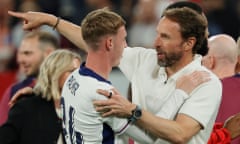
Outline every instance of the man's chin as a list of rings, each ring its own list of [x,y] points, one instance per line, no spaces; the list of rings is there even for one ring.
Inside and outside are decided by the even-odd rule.
[[[26,76],[31,77],[37,77],[37,74],[31,73],[27,73]]]
[[[158,61],[158,65],[161,67],[165,67],[166,65],[166,63],[162,61]]]
[[[27,77],[29,74],[29,72],[27,71],[23,71],[23,75],[24,73]]]

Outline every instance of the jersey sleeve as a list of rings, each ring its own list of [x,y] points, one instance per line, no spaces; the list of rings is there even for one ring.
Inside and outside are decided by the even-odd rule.
[[[132,78],[134,73],[136,72],[140,65],[141,64],[145,61],[146,56],[153,55],[150,55],[156,52],[152,49],[148,49],[140,47],[128,47],[124,49],[122,58],[121,59],[119,67],[120,69],[127,78],[127,79],[131,81]]]
[[[155,143],[153,142],[157,139],[151,135],[148,133],[147,133],[143,130],[139,128],[135,125],[131,124],[127,129],[125,132],[126,134],[127,135],[134,140],[140,143],[146,144],[150,144]]]
[[[156,140],[152,136],[146,133],[145,132],[145,131],[139,128],[133,124],[127,121],[129,120],[121,118],[113,117],[109,117],[111,118],[105,119],[107,124],[112,128],[115,133],[115,134],[119,135],[123,134],[123,133],[127,135],[136,141],[140,143],[149,143],[149,144],[154,142]]]
[[[160,111],[157,111],[159,112],[155,115],[165,118],[170,119],[174,119],[175,116],[179,109],[185,101],[188,97],[189,99],[189,95],[182,90],[180,89],[176,89],[173,94],[170,98],[170,99],[165,102],[162,106]]]
[[[101,120],[103,122],[109,125],[116,134],[122,134],[126,129],[129,125],[129,123],[127,119],[114,117],[110,116],[112,117],[101,117],[100,113],[98,111],[97,114]],[[108,91],[112,91],[110,90],[114,87],[111,85],[106,85],[102,83],[98,83],[97,88],[98,89],[106,90]],[[100,94],[96,93],[96,90],[92,90],[93,93],[90,95],[94,95],[96,96],[92,99],[95,100],[107,100],[108,98]]]
[[[179,113],[185,114],[193,118],[199,122],[203,128],[203,129],[207,127],[208,124],[214,120],[217,114],[218,109],[221,101],[222,90],[222,86],[220,81],[216,78],[212,78],[210,81],[203,84],[202,84],[190,94],[191,98],[187,99],[180,109]]]

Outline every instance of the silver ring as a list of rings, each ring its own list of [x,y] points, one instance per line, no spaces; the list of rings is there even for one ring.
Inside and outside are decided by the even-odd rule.
[[[109,100],[112,96],[112,92],[110,91],[108,98],[109,96]]]

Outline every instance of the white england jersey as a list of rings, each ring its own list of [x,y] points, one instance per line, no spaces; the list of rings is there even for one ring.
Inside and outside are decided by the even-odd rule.
[[[107,99],[106,97],[95,92],[98,89],[102,89],[109,90],[113,87],[110,82],[100,76],[91,70],[85,67],[85,64],[82,64],[80,69],[76,70],[69,76],[64,85],[62,92],[62,96],[61,105],[63,112],[63,126],[65,138],[68,144],[114,144],[114,134],[121,133],[127,129],[128,125],[128,120],[114,117],[102,118],[99,113],[94,109],[93,100],[100,100]]]

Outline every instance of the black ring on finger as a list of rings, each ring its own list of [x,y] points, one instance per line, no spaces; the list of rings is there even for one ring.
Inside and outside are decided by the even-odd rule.
[[[112,96],[112,92],[110,91],[108,98],[109,96],[109,100]]]

